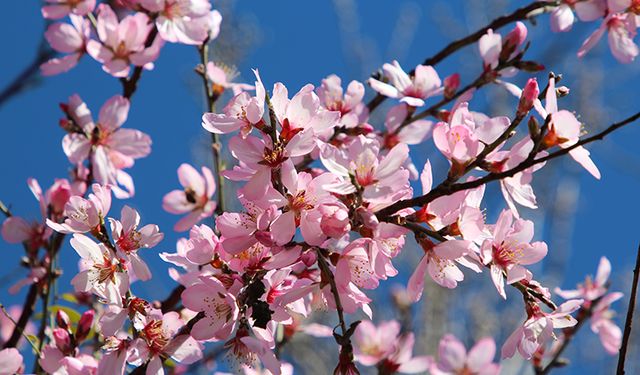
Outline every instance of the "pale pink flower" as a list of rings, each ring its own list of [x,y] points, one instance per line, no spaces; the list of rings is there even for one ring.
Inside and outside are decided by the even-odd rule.
[[[403,143],[409,145],[416,145],[421,143],[430,136],[433,128],[433,122],[428,120],[421,119],[413,121],[400,129],[400,127],[409,115],[409,106],[405,104],[401,104],[391,108],[387,113],[385,120],[385,126],[386,130],[383,141],[384,147],[390,149],[394,147],[399,143]]]
[[[622,337],[622,330],[612,321],[616,312],[610,309],[610,305],[614,302],[622,298],[623,294],[618,292],[614,292],[606,295],[599,300],[593,308],[593,311],[591,319],[591,330],[599,335],[600,341],[607,352],[612,355],[618,354],[621,345]]]
[[[108,187],[104,187],[98,184],[92,184],[93,193],[89,194],[88,200],[78,196],[72,196],[65,205],[63,216],[66,217],[63,223],[56,223],[48,219],[46,222],[49,227],[58,232],[66,234],[73,233],[100,232],[100,226],[104,221],[111,206],[111,189]]]
[[[637,33],[637,26],[636,15],[632,13],[619,14],[615,13],[610,13],[603,21],[600,27],[586,39],[578,52],[578,57],[582,57],[596,45],[607,30],[608,34],[608,40],[610,49],[615,58],[622,63],[631,63],[640,52],[640,50],[633,40]]]
[[[565,32],[571,30],[573,24],[575,20],[573,11],[575,11],[579,19],[585,22],[589,22],[605,16],[607,9],[607,0],[583,0],[579,1],[573,0],[562,0],[559,6],[554,8],[550,15],[551,30],[554,32]],[[631,3],[631,0],[615,0],[608,3]],[[609,5],[610,11],[617,12],[626,9],[614,9]]]
[[[340,112],[340,116],[339,125],[349,128],[355,127],[367,120],[369,111],[363,101],[365,91],[363,83],[354,80],[349,83],[346,92],[343,91],[341,79],[336,75],[332,74],[322,80],[321,86],[316,88],[316,93],[320,100],[321,105],[329,111],[336,111]]]
[[[40,66],[42,74],[46,76],[58,74],[68,71],[77,65],[80,58],[84,55],[85,51],[86,45],[90,38],[90,27],[89,22],[80,16],[70,15],[71,24],[63,23],[55,23],[49,26],[44,35],[48,42],[55,51],[66,54],[64,56],[53,58],[47,61]]]
[[[209,263],[214,259],[216,252],[219,252],[218,246],[220,242],[217,236],[209,226],[203,224],[199,226],[195,224],[191,229],[189,235],[189,239],[186,245],[186,258],[191,262],[198,265],[201,265]]]
[[[584,283],[579,283],[576,290],[562,290],[558,288],[555,289],[555,293],[566,299],[581,298],[587,301],[593,301],[603,296],[608,291],[607,282],[611,272],[611,264],[607,258],[603,256],[600,260],[595,277],[587,276]]]
[[[485,240],[481,249],[481,256],[485,265],[490,265],[492,279],[500,295],[506,299],[504,286],[505,276],[508,285],[528,278],[529,271],[524,266],[534,264],[543,259],[547,253],[547,245],[543,242],[536,242],[530,243],[534,234],[534,225],[531,221],[520,219],[514,220],[511,210],[503,210],[499,217],[497,222],[492,230],[493,238]]]
[[[398,62],[394,60],[391,64],[385,63],[383,66],[383,70],[390,82],[389,84],[373,78],[369,78],[368,82],[375,91],[385,96],[398,99],[402,102],[414,107],[422,107],[425,103],[425,99],[442,93],[441,81],[436,71],[432,66],[419,65],[415,68],[415,72],[411,77],[404,71]]]
[[[41,10],[43,17],[50,19],[59,19],[68,15],[73,16],[83,16],[93,11],[96,4],[96,0],[46,0],[47,5],[44,5]]]
[[[47,274],[46,267],[34,267],[29,270],[28,276],[18,281],[8,289],[10,294],[16,294],[24,287],[32,284],[37,283],[43,280]]]
[[[0,351],[0,374],[7,375],[19,374],[23,372],[24,368],[23,358],[19,351],[15,348],[7,348]]]
[[[113,304],[122,305],[122,299],[129,288],[129,277],[119,261],[113,253],[102,244],[97,244],[84,235],[76,233],[70,241],[71,245],[78,254],[87,263],[89,267],[75,276],[71,282],[77,292],[91,292]]]
[[[368,320],[363,320],[358,326],[354,334],[353,339],[355,360],[365,366],[374,366],[392,354],[395,349],[395,344],[397,337],[400,333],[400,324],[394,320],[382,322],[377,326]]]
[[[121,217],[120,221],[109,218],[112,234],[117,248],[131,264],[133,272],[139,280],[145,281],[151,279],[151,273],[147,265],[138,253],[138,249],[155,247],[164,237],[164,234],[159,231],[159,226],[152,224],[146,225],[139,229],[140,216],[136,210],[126,205],[121,209]]]
[[[425,276],[427,272],[434,281],[440,285],[451,289],[456,287],[458,282],[462,281],[465,277],[454,261],[469,253],[471,246],[471,242],[464,240],[449,240],[435,245],[425,238],[423,238],[418,241],[425,253],[408,281],[407,292],[412,301],[416,302],[421,298],[424,287]]]
[[[269,227],[272,221],[279,215],[278,210],[275,204],[270,204],[266,208],[249,201],[241,194],[238,197],[247,212],[225,212],[216,218],[216,227],[221,234],[223,247],[226,252],[230,254],[235,255],[249,248],[258,242],[266,246],[271,246],[275,244],[269,231]]]
[[[528,32],[526,26],[521,22],[517,22],[513,29],[503,39],[501,35],[489,29],[486,34],[481,37],[478,42],[479,52],[483,60],[485,70],[493,70],[499,65],[500,61],[504,61],[509,60],[516,56],[520,51],[520,47],[525,41]],[[517,71],[513,68],[502,69],[500,74],[510,76],[514,75]]]
[[[43,370],[51,374],[92,374],[96,372],[98,365],[98,361],[90,355],[86,354],[79,354],[63,351],[55,345],[47,345],[42,349],[39,362]]]
[[[232,293],[228,292],[221,282],[216,277],[201,277],[201,282],[190,286],[182,293],[182,299],[184,306],[191,310],[199,312],[203,312],[205,316],[194,324],[191,334],[196,340],[208,340],[214,338],[223,339],[229,336],[235,327],[239,312],[235,297]]]
[[[174,230],[179,231],[185,231],[202,220],[213,215],[217,203],[212,198],[216,188],[215,180],[210,169],[203,166],[201,174],[193,167],[185,163],[178,168],[178,178],[184,190],[174,190],[166,194],[163,199],[163,209],[168,212],[175,214],[187,214],[175,224]]]
[[[114,336],[105,337],[105,344],[103,347],[104,353],[98,364],[98,374],[124,374],[127,360],[129,356],[129,345],[130,341],[125,335],[121,335],[126,337],[119,338]]]
[[[147,374],[163,374],[163,362],[166,357],[170,357],[177,362],[186,365],[194,363],[202,358],[202,347],[194,338],[187,334],[180,334],[181,329],[185,324],[177,312],[169,312],[163,315],[157,314],[150,314],[144,327],[140,332],[140,337],[131,343],[132,350],[131,354],[127,360],[131,363],[137,366],[147,363]]]
[[[500,365],[492,362],[496,351],[496,346],[494,340],[490,338],[484,338],[478,341],[468,352],[462,343],[453,335],[447,334],[440,340],[438,352],[438,361],[433,364],[430,369],[430,373],[434,375],[498,375],[500,372]]]
[[[211,4],[209,0],[139,0],[140,5],[151,12],[159,12],[156,23],[160,36],[166,41],[174,43],[181,43],[193,45],[199,45],[208,37],[211,29],[218,29],[222,18],[217,10],[211,11]],[[216,22],[211,22],[214,18]],[[216,16],[211,15],[215,12]]]
[[[126,77],[129,73],[131,64],[149,69],[153,67],[152,62],[156,60],[164,39],[156,38],[148,48],[145,44],[152,28],[147,15],[140,12],[127,16],[119,21],[113,10],[107,4],[100,4],[98,8],[97,27],[97,35],[100,41],[90,40],[87,44],[87,51],[94,59],[103,64],[103,70],[115,77]]]
[[[427,356],[421,356],[413,357],[412,353],[415,340],[414,333],[406,333],[396,338],[395,343],[394,342],[395,347],[393,352],[379,365],[382,371],[386,371],[389,373],[394,373],[396,372],[406,374],[422,373],[430,367],[432,362],[432,358]]]
[[[138,158],[146,157],[151,152],[151,140],[148,135],[138,130],[121,128],[127,118],[130,106],[129,100],[119,95],[110,98],[102,107],[99,114],[97,123],[93,122],[90,112],[78,95],[70,97],[67,113],[82,130],[67,134],[63,140],[63,148],[70,161],[75,164],[81,163],[89,157],[91,161],[93,176],[97,182],[103,185],[112,185],[114,193],[118,198],[127,198],[133,196],[134,190],[131,177],[122,170],[132,167]],[[124,189],[118,186],[122,185]]]
[[[578,321],[569,314],[579,309],[584,300],[571,300],[564,303],[551,313],[544,313],[538,305],[528,305],[529,315],[528,319],[511,334],[502,347],[501,358],[511,358],[518,351],[523,358],[527,360],[531,359],[537,350],[553,337],[553,329],[562,329],[574,326]]]
[[[226,89],[231,89],[234,95],[237,95],[244,91],[257,89],[253,86],[248,84],[233,82],[233,79],[237,77],[238,73],[234,67],[230,67],[224,64],[220,63],[208,62],[206,69],[207,78],[213,83],[213,90],[215,94],[219,95]]]
[[[546,148],[556,146],[563,148],[567,148],[573,145],[579,141],[581,130],[581,123],[578,121],[573,113],[567,110],[558,110],[557,97],[555,86],[555,78],[551,77],[549,81],[549,85],[547,90],[544,110],[540,109],[542,117],[546,118],[550,114],[551,120],[549,124],[549,128],[543,139],[543,144]],[[590,158],[590,152],[581,145],[568,152],[570,156],[596,178],[600,179],[601,175],[597,167]]]
[[[321,215],[320,222],[320,228],[325,235],[336,239],[340,238],[349,232],[351,228],[348,209],[342,202],[337,201],[335,202],[323,203],[318,206],[318,209]]]
[[[202,117],[202,126],[208,131],[217,134],[227,134],[241,129],[241,136],[246,137],[251,131],[253,127],[263,124],[265,97],[265,89],[260,77],[258,70],[253,70],[256,77],[255,85],[256,95],[252,97],[249,93],[245,92],[235,93],[236,88],[242,88],[237,86],[233,86],[235,97],[230,100],[223,110],[223,114],[213,113],[205,113]],[[221,84],[219,81],[223,80],[220,70],[222,70],[216,66],[212,64],[207,66],[207,73],[210,80],[215,83]],[[223,81],[227,81],[226,74]]]

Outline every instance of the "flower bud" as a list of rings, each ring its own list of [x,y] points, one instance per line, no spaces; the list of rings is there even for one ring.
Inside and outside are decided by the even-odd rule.
[[[527,82],[522,92],[518,106],[517,111],[517,116],[523,116],[530,111],[533,107],[534,103],[537,99],[540,92],[537,82],[535,78],[530,78]]]
[[[317,259],[317,255],[314,251],[310,251],[302,254],[300,260],[308,267],[309,267],[316,263]]]
[[[89,310],[84,312],[79,320],[75,336],[77,341],[80,342],[84,340],[88,335],[91,329],[93,322],[95,313],[94,310]]]
[[[66,329],[60,328],[54,328],[53,331],[53,336],[56,346],[61,352],[65,353],[69,353],[72,348],[71,343],[71,339],[69,333]]]
[[[59,328],[61,328],[67,331],[70,325],[70,319],[67,313],[60,309],[60,310],[57,311],[56,316],[56,322]]]
[[[444,97],[448,99],[452,98],[455,94],[460,85],[460,76],[457,72],[445,78],[443,84],[444,82]]]
[[[517,22],[514,28],[506,35],[504,44],[515,48],[523,44],[526,39],[528,31],[524,23],[520,22]]]
[[[65,205],[68,201],[72,195],[70,183],[65,179],[56,179],[55,183],[50,187],[47,193],[49,204],[54,215],[60,215],[63,213]]]
[[[350,225],[348,209],[341,203],[329,203],[327,204],[323,204],[319,206],[319,210],[322,215],[320,225],[322,232],[326,235],[333,238],[340,238],[350,231],[351,227]]]

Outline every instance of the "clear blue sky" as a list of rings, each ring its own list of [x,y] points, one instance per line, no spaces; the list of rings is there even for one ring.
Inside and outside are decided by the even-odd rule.
[[[268,87],[280,80],[293,92],[309,82],[316,84],[328,74],[337,73],[344,81],[367,78],[367,73],[396,56],[408,70],[444,46],[448,41],[482,25],[481,21],[499,14],[483,14],[484,8],[470,1],[413,1],[360,1],[354,17],[344,8],[339,19],[331,2],[293,1],[239,1],[234,10],[235,22],[258,32],[253,46],[239,63],[240,77],[251,81],[250,68],[258,68]],[[144,223],[157,223],[166,234],[165,241],[146,254],[146,259],[155,258],[155,250],[172,252],[178,235],[170,230],[176,218],[161,209],[162,195],[178,186],[176,169],[183,161],[198,165],[211,160],[201,151],[208,136],[199,125],[203,107],[197,79],[192,72],[198,58],[194,47],[166,45],[153,71],[144,73],[125,126],[140,129],[153,138],[152,155],[138,161],[130,172],[136,182],[136,197],[125,202],[140,210]],[[614,288],[623,288],[639,243],[637,213],[640,209],[638,194],[640,185],[638,141],[640,133],[639,123],[614,134],[608,142],[591,146],[592,156],[603,172],[603,181],[597,181],[568,162],[561,162],[557,172],[546,180],[545,191],[549,192],[568,175],[576,175],[580,191],[563,286],[567,287],[593,272],[601,255],[609,256],[614,268]],[[37,205],[26,185],[27,177],[36,177],[45,189],[57,177],[66,177],[68,162],[61,148],[62,131],[57,124],[61,114],[58,104],[77,92],[96,114],[105,100],[121,91],[120,83],[102,71],[90,57],[85,57],[73,72],[43,80],[38,86],[14,98],[0,109],[0,141],[2,145],[2,161],[0,165],[0,199],[11,206],[16,215],[34,218],[38,215]],[[637,111],[638,64],[622,67],[611,58],[604,39],[587,59],[579,60],[574,55],[582,40],[596,25],[576,25],[575,31],[566,35],[550,34],[547,21],[544,17],[531,31],[533,41],[530,56],[539,58],[550,70],[563,73],[568,86],[599,81],[588,73],[605,71],[602,90],[591,97],[586,105],[603,107],[603,120],[622,119]],[[4,87],[31,60],[41,38],[43,25],[37,1],[21,1],[5,3],[0,32],[4,36],[3,57],[0,61],[0,87]],[[459,57],[451,57],[437,68],[443,77],[454,71],[460,71],[464,80],[474,78],[480,68],[475,45]],[[139,293],[158,298],[172,286],[167,280],[164,263],[151,260],[156,281],[137,286]],[[11,274],[11,282],[23,273],[15,271],[22,247],[0,243],[3,262],[0,277]],[[67,244],[62,253],[63,264],[74,264],[78,257]],[[548,222],[537,230],[539,237],[552,242],[553,228]],[[0,301],[8,305],[22,300],[23,296],[9,297],[4,290],[0,292]],[[433,149],[429,142],[414,155],[416,161],[424,162],[425,154]],[[416,28],[406,39],[397,33],[399,25]],[[503,204],[499,196],[488,211],[489,219],[494,220],[497,204]],[[70,268],[62,279],[62,288],[66,287],[73,272]],[[552,205],[551,197],[539,193],[538,199]],[[476,108],[481,108],[489,102],[481,95]],[[110,212],[115,216],[121,207],[119,201]],[[357,35],[354,43],[344,40],[346,35]],[[514,82],[522,83],[527,76],[520,74]],[[525,2],[511,1],[510,9]],[[357,30],[346,34],[343,30]]]

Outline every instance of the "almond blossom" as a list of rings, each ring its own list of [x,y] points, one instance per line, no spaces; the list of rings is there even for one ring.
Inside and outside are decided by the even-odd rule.
[[[55,51],[66,54],[60,58],[53,58],[47,61],[40,66],[42,74],[46,76],[58,74],[68,71],[77,65],[80,58],[84,55],[87,44],[90,38],[90,26],[88,21],[79,16],[71,14],[70,16],[71,24],[63,23],[55,23],[49,26],[44,35],[48,42]]]
[[[238,308],[236,302],[236,297],[231,293],[229,293],[220,281],[214,277],[202,277],[201,282],[188,287],[182,294],[182,300],[186,307],[194,311],[200,311],[204,313],[204,318],[195,323],[191,335],[198,340],[208,340],[214,338],[222,339],[228,337],[235,327],[238,316]]]
[[[640,52],[640,50],[633,40],[637,33],[638,23],[636,19],[636,15],[632,13],[626,13],[622,14],[616,13],[610,13],[603,21],[599,28],[585,40],[578,52],[578,57],[583,57],[598,43],[603,36],[605,32],[608,32],[608,41],[611,52],[616,59],[622,63],[631,63]]]
[[[340,125],[349,128],[355,127],[361,123],[365,122],[368,117],[368,110],[363,101],[365,89],[363,84],[354,80],[349,83],[346,91],[343,90],[341,78],[336,75],[330,75],[322,80],[321,84],[315,91],[319,98],[322,106],[329,111],[336,111],[340,112]]]
[[[404,71],[398,62],[394,60],[391,64],[385,63],[383,66],[383,70],[390,83],[386,83],[372,77],[368,81],[372,88],[380,94],[388,97],[395,98],[413,107],[422,107],[425,103],[425,99],[442,93],[441,85],[441,81],[436,71],[432,66],[418,65],[411,76]]]
[[[97,30],[98,41],[92,39],[87,44],[87,51],[94,59],[103,64],[103,70],[115,77],[127,77],[130,71],[130,65],[151,69],[159,54],[163,39],[155,38],[151,44],[147,47],[147,39],[150,34],[152,27],[147,16],[143,13],[137,13],[127,16],[119,21],[113,10],[106,4],[98,5]]]
[[[202,174],[188,164],[182,164],[178,169],[178,178],[184,190],[174,190],[166,194],[163,198],[162,206],[165,211],[175,214],[188,214],[175,223],[174,230],[179,231],[184,231],[204,219],[213,215],[216,206],[216,202],[212,198],[216,188],[215,180],[210,169],[204,166],[201,168]]]
[[[161,37],[168,42],[195,45],[200,44],[208,38],[211,29],[218,29],[222,18],[217,10],[211,11],[211,3],[207,0],[139,0],[140,5],[151,12],[158,12],[159,14],[155,22]]]
[[[478,341],[468,352],[462,343],[454,335],[446,334],[440,341],[438,351],[438,361],[433,364],[430,369],[430,373],[434,375],[498,375],[500,372],[500,365],[492,362],[496,351],[495,342],[490,338],[484,338]]]
[[[111,206],[111,189],[108,187],[104,187],[99,184],[92,184],[93,193],[89,194],[88,199],[75,195],[69,198],[68,202],[64,206],[63,216],[65,218],[63,223],[57,223],[47,218],[47,225],[54,230],[61,233],[74,233],[101,232],[100,226],[104,223],[107,214]]]
[[[530,243],[533,237],[533,222],[521,219],[514,219],[512,212],[504,209],[492,230],[493,238],[485,241],[482,245],[481,254],[484,264],[490,267],[492,280],[499,294],[506,299],[504,284],[505,278],[509,285],[524,279],[530,279],[530,273],[524,266],[534,264],[543,259],[547,253],[547,245],[543,242],[536,242]]]

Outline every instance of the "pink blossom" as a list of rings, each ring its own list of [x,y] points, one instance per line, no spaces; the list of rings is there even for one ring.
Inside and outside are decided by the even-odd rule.
[[[256,95],[253,97],[246,92],[234,93],[235,95],[224,108],[222,114],[214,113],[205,113],[202,117],[202,126],[208,131],[217,134],[226,134],[240,130],[243,137],[246,137],[251,131],[254,126],[262,126],[263,122],[265,98],[265,89],[257,70],[253,70],[256,77],[255,85]],[[207,66],[207,73],[209,78],[215,83],[221,81],[219,69],[215,65]],[[224,78],[226,82],[226,75]]]
[[[206,264],[214,260],[215,254],[219,251],[218,246],[220,242],[217,236],[209,226],[203,224],[199,226],[195,224],[191,229],[189,235],[189,240],[187,243],[186,254],[186,258],[193,263],[199,265]]]
[[[18,281],[8,289],[10,294],[16,294],[24,287],[31,284],[38,283],[43,280],[47,274],[46,267],[34,267],[30,269],[28,276]]]
[[[147,15],[140,12],[127,16],[119,22],[117,16],[109,6],[101,3],[98,7],[97,28],[97,35],[100,41],[90,40],[87,44],[87,51],[94,59],[103,64],[103,70],[115,77],[127,77],[130,71],[130,64],[151,69],[153,66],[152,62],[156,60],[164,40],[156,37],[150,47],[146,46],[147,38],[153,27],[150,23]]]
[[[430,136],[433,128],[433,122],[428,120],[421,119],[413,121],[406,126],[402,126],[409,115],[409,106],[405,104],[401,104],[391,108],[387,113],[385,123],[386,133],[383,141],[384,147],[390,149],[394,147],[399,143],[404,143],[408,145],[416,145],[421,143]]]
[[[129,287],[129,277],[119,261],[111,251],[102,244],[97,244],[87,237],[81,234],[76,233],[70,241],[71,245],[81,258],[87,263],[89,267],[75,276],[71,282],[76,291],[85,292],[91,292],[113,304],[120,305],[125,294]]]
[[[441,85],[441,81],[436,71],[432,66],[419,65],[415,68],[415,72],[411,77],[404,71],[398,62],[394,60],[391,64],[385,63],[383,66],[383,70],[390,82],[389,84],[373,78],[369,78],[368,82],[375,91],[385,96],[398,99],[402,102],[414,107],[420,107],[425,104],[424,100],[433,96],[438,95],[442,92]]]
[[[233,255],[237,254],[249,248],[257,242],[267,246],[273,246],[275,243],[269,231],[270,224],[279,214],[275,204],[269,204],[266,208],[249,201],[241,194],[238,198],[245,208],[247,212],[226,212],[216,218],[216,228],[220,231],[224,250]]]
[[[0,344],[4,345],[9,339],[13,333],[15,325],[5,314],[0,314]],[[22,312],[22,306],[14,305],[6,308],[9,315],[13,321],[18,321],[20,316]],[[27,335],[32,335],[36,334],[36,327],[32,322],[28,322],[24,330]],[[19,344],[16,346],[19,348],[27,342],[23,339],[20,339]]]
[[[221,16],[217,10],[211,11],[211,3],[207,0],[140,0],[140,5],[151,12],[158,12],[159,14],[156,20],[156,25],[160,35],[163,39],[169,42],[196,45],[202,44],[207,38],[211,29],[219,29],[221,20]],[[215,11],[216,15],[212,15]],[[215,22],[211,21],[215,18]]]
[[[40,66],[42,74],[46,76],[58,74],[68,71],[77,65],[80,58],[84,55],[87,42],[89,41],[90,35],[90,29],[89,22],[81,17],[74,15],[70,15],[71,24],[63,23],[55,23],[49,26],[44,35],[48,42],[55,51],[66,54],[59,58],[54,58],[47,61]]]
[[[500,372],[500,365],[492,362],[496,351],[496,346],[494,340],[490,338],[484,338],[478,341],[468,352],[462,343],[453,335],[447,334],[440,340],[438,354],[438,361],[433,364],[430,370],[431,374],[436,375],[498,375]]]
[[[44,5],[41,10],[43,17],[50,19],[59,19],[68,15],[73,16],[83,16],[93,11],[96,4],[96,0],[46,0],[47,5]]]
[[[163,374],[163,358],[170,357],[178,363],[187,364],[191,364],[202,358],[202,346],[193,338],[187,334],[181,333],[181,329],[185,324],[177,312],[169,312],[163,315],[154,313],[149,316],[144,327],[140,332],[140,337],[131,343],[132,352],[127,361],[137,366],[147,363],[147,374]]]
[[[194,338],[198,340],[208,340],[214,338],[222,339],[228,337],[235,327],[238,316],[238,309],[235,296],[227,291],[221,282],[214,277],[202,277],[201,282],[188,287],[182,294],[182,300],[185,306],[194,311],[203,312],[205,316],[194,325],[191,333]]]
[[[351,228],[349,218],[349,213],[347,208],[342,202],[333,202],[329,203],[319,204],[318,209],[321,215],[320,222],[320,228],[325,235],[336,239],[340,238],[349,232]]]
[[[100,226],[103,222],[111,206],[111,189],[108,187],[104,187],[98,184],[92,184],[93,193],[89,195],[88,200],[78,196],[72,196],[65,205],[63,216],[66,217],[63,223],[56,223],[48,219],[46,223],[49,227],[58,232],[67,234],[72,233],[101,232]]]
[[[593,308],[593,311],[591,319],[591,330],[599,335],[600,341],[607,352],[612,355],[618,354],[621,345],[622,337],[622,330],[612,321],[615,315],[614,311],[610,309],[610,305],[614,302],[622,298],[623,294],[618,292],[614,292],[606,295],[599,300]]]
[[[553,329],[561,329],[574,326],[578,321],[569,314],[577,310],[583,302],[583,300],[571,300],[562,304],[553,312],[548,314],[543,312],[538,305],[528,305],[529,315],[528,319],[512,333],[503,346],[501,356],[503,358],[511,358],[518,351],[523,358],[527,360],[531,359],[534,353],[550,339],[553,337]]]
[[[130,105],[129,100],[119,95],[110,98],[102,107],[100,111],[97,124],[93,122],[90,112],[78,95],[70,96],[67,112],[74,122],[80,129],[65,136],[63,140],[63,148],[70,161],[75,164],[81,163],[87,159],[91,160],[93,176],[97,182],[103,185],[113,185],[114,194],[119,198],[125,198],[133,196],[134,190],[131,177],[122,170],[132,167],[138,158],[146,157],[151,151],[151,140],[148,135],[137,130],[120,128],[127,119]],[[121,188],[117,185],[122,185],[125,189]]]
[[[546,148],[556,146],[563,148],[567,148],[573,145],[579,141],[581,130],[581,123],[578,121],[573,113],[567,110],[559,110],[557,104],[557,96],[555,86],[555,78],[551,77],[549,81],[549,85],[547,90],[545,108],[540,112],[545,119],[549,114],[551,117],[548,130],[543,139],[543,144]],[[570,156],[596,178],[600,179],[601,175],[597,167],[590,158],[590,152],[580,145],[569,152]]]
[[[555,293],[566,299],[581,298],[587,301],[593,301],[603,296],[608,291],[607,282],[611,272],[611,265],[608,259],[603,256],[600,260],[595,278],[587,276],[584,283],[578,284],[577,289],[573,290],[562,290],[558,288],[555,289]]]
[[[534,233],[534,227],[533,222],[521,219],[514,220],[511,210],[503,210],[493,230],[493,238],[485,240],[481,249],[481,254],[484,264],[490,265],[492,279],[500,295],[506,299],[506,294],[504,288],[504,277],[509,285],[524,279],[528,279],[529,271],[524,266],[537,263],[547,255],[547,245],[543,242],[530,243]]]
[[[19,374],[23,372],[24,368],[23,358],[19,351],[15,348],[7,348],[0,351],[0,369],[2,374]]]
[[[316,93],[320,100],[321,105],[329,111],[336,111],[340,112],[340,125],[348,128],[352,128],[364,122],[368,117],[368,110],[363,101],[365,90],[363,83],[353,80],[349,84],[345,93],[343,89],[341,79],[336,75],[331,75],[322,80],[321,86],[316,88]]]
[[[219,96],[226,89],[231,89],[234,95],[237,95],[244,91],[257,89],[253,86],[248,84],[232,82],[233,79],[237,77],[238,73],[234,67],[230,67],[220,63],[208,62],[206,69],[207,78],[213,83],[213,92]]]
[[[45,346],[41,352],[39,363],[43,370],[51,374],[58,373],[65,374],[80,374],[95,373],[98,366],[97,360],[90,355],[86,354],[77,354],[70,351],[64,351],[55,344]]]
[[[414,333],[405,333],[396,339],[394,351],[379,365],[384,371],[388,371],[390,373],[395,373],[395,372],[407,374],[421,373],[425,371],[431,366],[432,358],[427,356],[421,356],[413,357],[412,353],[415,340]]]
[[[187,214],[175,224],[174,230],[179,231],[184,231],[204,219],[213,215],[217,203],[212,198],[216,188],[213,175],[210,169],[204,166],[201,168],[202,174],[198,173],[196,169],[187,164],[182,164],[178,169],[178,178],[184,190],[174,190],[166,194],[163,199],[163,209],[168,212],[175,214]]]
[[[164,233],[159,232],[159,226],[152,224],[146,225],[139,229],[140,216],[136,210],[126,205],[122,208],[120,221],[110,218],[109,220],[113,237],[118,250],[123,253],[124,257],[131,262],[132,269],[138,279],[145,281],[151,279],[151,273],[147,265],[138,254],[138,249],[155,247],[164,237]]]
[[[435,282],[444,287],[451,288],[455,288],[458,282],[462,281],[465,277],[454,261],[466,255],[470,250],[470,242],[462,240],[450,240],[435,245],[425,238],[423,238],[418,241],[425,253],[408,281],[407,290],[411,300],[416,303],[421,298],[424,287],[425,274],[428,272],[430,276]]]
[[[358,326],[353,337],[355,360],[365,366],[374,366],[392,354],[395,349],[395,342],[397,337],[400,333],[400,325],[396,320],[382,322],[377,326],[368,320],[363,320]]]
[[[634,43],[633,39],[636,35],[637,23],[635,14],[630,13],[622,14],[610,13],[603,21],[600,27],[586,39],[578,52],[578,57],[582,57],[596,45],[607,30],[608,32],[608,40],[610,49],[615,58],[622,63],[631,63],[640,52],[638,46]]]
[[[504,41],[500,34],[494,33],[492,29],[489,29],[486,34],[481,37],[478,42],[479,51],[484,63],[485,70],[491,70],[496,69],[500,62],[509,60],[516,56],[520,51],[520,47],[525,41],[528,32],[526,26],[521,22],[517,22],[514,28],[505,36]],[[503,69],[500,74],[510,76],[514,75],[517,70],[511,68]]]

